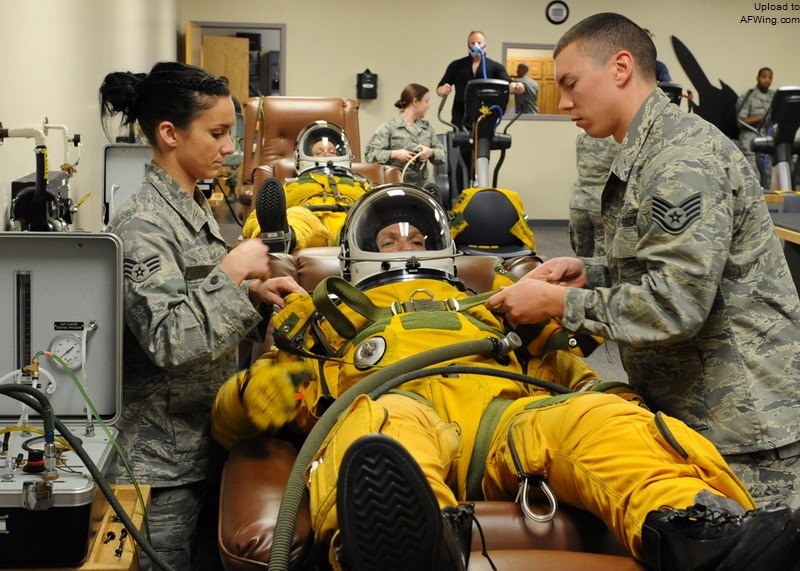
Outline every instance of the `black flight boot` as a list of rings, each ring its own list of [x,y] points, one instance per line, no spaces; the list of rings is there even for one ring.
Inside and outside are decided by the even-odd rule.
[[[401,570],[426,571],[464,571],[468,561],[472,527],[472,506],[460,506],[440,511],[436,498],[421,469],[407,451],[394,439],[378,434],[361,437],[346,452],[341,466],[337,488],[337,506],[341,539],[340,556],[343,566],[349,571],[378,571]]]
[[[256,215],[261,231],[262,242],[267,245],[271,253],[290,253],[294,246],[294,235],[288,224],[285,192],[282,185],[278,179],[272,177],[265,180],[260,186],[256,200]]]
[[[648,569],[659,571],[684,570],[758,570],[779,571],[795,569],[800,557],[800,510],[794,513],[786,506],[774,505],[737,515],[724,510],[712,509],[699,504],[683,509],[664,508],[648,513],[642,528],[643,556]]]

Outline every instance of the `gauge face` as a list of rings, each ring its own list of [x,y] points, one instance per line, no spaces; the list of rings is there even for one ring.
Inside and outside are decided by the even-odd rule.
[[[54,338],[50,345],[50,352],[65,362],[71,369],[76,370],[82,366],[83,357],[82,353],[81,340],[77,335],[71,334],[63,334]],[[53,359],[56,366],[63,369],[62,365]]]

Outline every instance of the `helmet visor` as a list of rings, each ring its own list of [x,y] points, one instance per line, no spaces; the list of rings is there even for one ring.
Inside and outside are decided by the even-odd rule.
[[[369,193],[363,199],[360,207],[350,213],[350,233],[351,246],[365,252],[393,252],[415,250],[439,251],[447,249],[451,242],[448,219],[443,209],[432,197],[423,191],[412,187],[392,187],[375,194]]]
[[[349,157],[349,147],[343,134],[336,129],[328,125],[310,129],[305,134],[301,143],[301,153],[307,157],[319,158],[330,157]]]

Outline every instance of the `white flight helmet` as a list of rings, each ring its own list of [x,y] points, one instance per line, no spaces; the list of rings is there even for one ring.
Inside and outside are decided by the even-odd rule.
[[[415,185],[396,183],[390,183],[373,188],[356,201],[349,211],[341,235],[340,265],[344,279],[363,290],[379,285],[425,277],[445,280],[457,283],[454,257],[458,253],[451,237],[447,213],[431,194]],[[375,239],[380,229],[399,222],[401,231],[408,232],[408,227],[413,226],[420,231],[425,238],[425,250],[404,251],[387,253],[380,253]]]
[[[298,174],[314,169],[326,167],[339,167],[350,171],[353,155],[351,151],[347,137],[341,128],[334,124],[321,120],[308,124],[298,135],[295,145],[295,164]],[[334,149],[335,156],[314,156],[313,149],[314,145],[320,141],[324,142],[326,147]]]

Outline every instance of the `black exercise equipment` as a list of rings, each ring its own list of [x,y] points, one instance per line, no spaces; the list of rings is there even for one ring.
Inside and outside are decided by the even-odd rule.
[[[767,154],[772,157],[773,175],[772,190],[794,190],[794,179],[792,171],[792,159],[800,150],[800,143],[794,139],[800,126],[800,86],[784,86],[777,89],[773,98],[765,124],[771,125],[772,131],[769,135],[757,137],[753,140],[752,147],[753,152]]]

